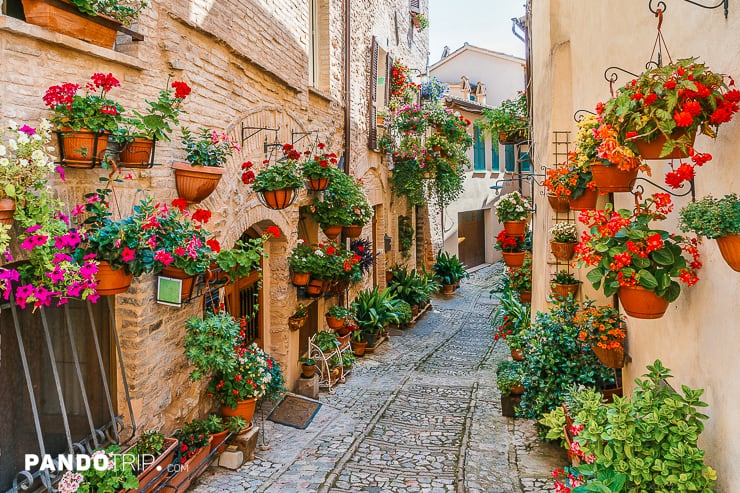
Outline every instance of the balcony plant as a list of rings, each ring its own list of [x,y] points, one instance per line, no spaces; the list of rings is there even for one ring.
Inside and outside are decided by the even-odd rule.
[[[715,239],[723,257],[733,270],[740,272],[740,200],[735,192],[718,199],[708,196],[697,202],[692,202],[680,210],[680,226],[683,232],[692,231],[700,237]]]
[[[444,94],[448,89],[448,85],[442,82],[435,76],[431,76],[426,80],[422,82],[420,88],[422,99],[434,102],[440,101]]]
[[[231,416],[225,419],[215,414],[210,414],[203,422],[203,427],[208,433],[210,437],[210,452],[217,450],[226,439],[229,434],[236,435],[240,434],[247,426],[247,422],[242,418],[238,416]]]
[[[338,171],[338,160],[336,154],[323,152],[326,146],[323,142],[318,142],[317,147],[322,154],[317,154],[301,163],[300,168],[308,190],[313,191],[321,191],[326,189],[333,173]]]
[[[573,210],[594,209],[596,204],[597,195],[596,188],[588,162],[583,163],[579,154],[573,152],[568,154],[568,161],[564,164],[546,172],[547,177],[544,184],[548,191],[548,200],[557,212],[566,212],[571,209]],[[567,208],[561,203],[563,198],[567,200]]]
[[[596,306],[594,300],[589,300],[583,303],[583,311],[576,316],[574,320],[580,329],[579,339],[590,346],[601,362],[606,366],[612,368],[622,368],[624,364],[624,344],[626,337],[626,322],[618,310],[611,306]]]
[[[314,254],[315,250],[314,246],[310,244],[300,237],[288,258],[288,262],[292,273],[292,281],[295,286],[306,286],[310,279],[311,270],[310,257]]]
[[[454,290],[456,285],[461,279],[470,277],[464,265],[456,255],[451,255],[447,252],[441,251],[437,255],[434,263],[432,267],[436,279],[442,286],[442,294],[451,294]]]
[[[508,99],[503,101],[500,106],[493,109],[484,108],[482,112],[483,117],[477,124],[482,129],[490,134],[498,137],[500,143],[505,144],[515,144],[528,139],[528,120],[527,101],[524,93],[522,92],[514,99]]]
[[[138,457],[133,468],[139,483],[139,491],[153,491],[166,480],[166,475],[161,474],[162,469],[167,467],[172,463],[178,444],[177,439],[168,437],[155,430],[144,430],[137,439],[133,447],[124,453]]]
[[[515,236],[523,236],[526,231],[526,222],[531,213],[532,205],[528,198],[521,195],[517,190],[499,197],[496,203],[496,212],[499,222],[503,223],[504,228],[508,235]]]
[[[85,14],[93,16],[106,16],[114,19],[126,25],[128,25],[137,20],[142,10],[147,7],[148,3],[146,0],[132,0],[114,1],[92,0],[70,0],[71,3],[77,7],[79,11]]]
[[[696,58],[680,59],[665,66],[652,68],[644,72],[621,88],[616,96],[599,108],[604,123],[612,126],[616,132],[618,141],[648,159],[658,159],[690,156],[693,164],[684,163],[666,176],[666,183],[672,186],[679,186],[683,181],[692,177],[694,168],[711,159],[710,155],[697,152],[693,146],[696,131],[714,138],[720,125],[730,121],[737,111],[740,100],[740,91],[728,88],[726,81],[731,79],[727,76],[711,72],[705,64],[697,62]],[[653,152],[645,147],[643,143],[653,143],[656,148]]]
[[[575,299],[581,284],[581,281],[577,279],[574,275],[566,270],[560,270],[553,275],[551,279],[551,289],[553,298],[560,301],[569,297]]]
[[[264,245],[269,239],[274,238],[279,239],[281,236],[280,228],[271,224],[261,236],[244,240],[237,240],[233,248],[229,249],[222,249],[218,247],[212,241],[210,247],[214,254],[213,260],[220,269],[228,276],[231,281],[235,281],[239,278],[249,276],[253,271],[262,269],[260,265],[262,258],[267,257],[264,249]]]
[[[521,266],[507,269],[506,275],[510,288],[518,292],[522,303],[527,303],[531,302],[532,279],[532,257],[530,252],[526,252]]]
[[[248,161],[242,164],[242,182],[248,185],[252,184],[252,189],[257,193],[262,204],[271,209],[278,210],[286,208],[296,199],[297,191],[303,184],[299,164],[301,154],[294,149],[292,145],[287,143],[282,146],[283,158],[272,164],[268,160],[262,161],[266,167],[256,174],[251,169],[253,164]]]
[[[107,144],[107,136],[118,129],[125,108],[108,96],[109,92],[120,85],[119,81],[111,74],[96,73],[91,76],[91,81],[84,85],[84,95],[77,94],[81,87],[79,84],[69,83],[49,87],[42,100],[53,113],[51,122],[56,125],[59,131],[60,160],[66,165],[72,167],[92,167],[104,161]]]
[[[415,28],[421,32],[426,29],[429,25],[429,21],[423,13],[420,12],[412,14],[412,21]]]
[[[234,150],[239,150],[239,146],[223,132],[205,128],[198,129],[195,134],[189,129],[182,127],[182,142],[186,155],[186,162],[174,162],[173,167],[175,175],[178,196],[186,200],[188,204],[199,203],[210,195],[217,187],[225,170],[224,165]]]
[[[506,285],[499,297],[499,305],[494,313],[491,324],[495,331],[494,336],[495,341],[502,340],[506,343],[514,360],[522,360],[524,357],[522,350],[526,342],[524,335],[530,324],[530,306],[521,302],[520,298],[513,288],[509,286],[507,281]]]
[[[579,218],[589,229],[576,247],[578,265],[592,267],[586,276],[595,289],[602,289],[606,297],[618,294],[627,314],[639,318],[660,318],[670,303],[679,297],[681,289],[676,278],[691,287],[699,281],[696,272],[701,266],[696,238],[685,238],[651,227],[651,221],[663,219],[672,208],[669,194],[657,193],[639,205],[635,213],[629,210],[614,211],[610,203],[604,211],[584,213]]]
[[[514,268],[520,267],[524,261],[525,249],[525,242],[523,236],[511,236],[507,234],[505,230],[502,230],[497,236],[494,246],[495,249],[501,251],[505,263],[507,267]]]
[[[577,242],[577,230],[575,224],[568,222],[557,222],[549,231],[552,237],[550,244],[552,252],[556,259],[567,262],[570,261],[574,253],[574,247]]]
[[[325,316],[329,328],[336,330],[343,328],[347,319],[350,318],[350,310],[347,308],[340,305],[332,305],[328,310]]]
[[[428,115],[423,106],[416,104],[407,104],[400,107],[393,118],[390,128],[399,134],[419,134],[424,133],[429,126],[429,120]]]
[[[288,321],[291,331],[295,331],[303,327],[308,318],[308,310],[305,304],[299,303],[297,307],[295,312],[289,317]]]
[[[401,105],[406,104],[410,104],[415,100],[419,90],[419,85],[413,82],[410,68],[399,60],[394,60],[391,70],[390,92],[391,98],[389,105],[390,109],[394,109]]]
[[[176,464],[182,464],[182,468],[172,477],[169,480],[168,484],[177,485],[177,491],[186,491],[192,482],[203,469],[202,466],[206,460],[210,451],[209,445],[210,441],[209,428],[205,421],[198,420],[194,420],[184,424],[182,428],[176,431],[174,435],[178,440],[179,444],[178,451],[175,461]]]
[[[335,240],[342,231],[342,226],[363,226],[369,222],[372,217],[373,211],[365,196],[362,183],[354,177],[341,173],[336,173],[330,182],[321,199],[316,198],[310,208],[311,213],[322,228],[329,239]]]

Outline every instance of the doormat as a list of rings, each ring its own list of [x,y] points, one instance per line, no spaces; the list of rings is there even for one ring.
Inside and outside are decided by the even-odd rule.
[[[317,401],[293,394],[286,394],[268,416],[267,419],[276,423],[300,429],[306,429],[312,421],[322,404]]]

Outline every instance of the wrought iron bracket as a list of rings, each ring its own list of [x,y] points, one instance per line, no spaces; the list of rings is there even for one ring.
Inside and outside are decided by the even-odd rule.
[[[729,0],[721,0],[715,5],[707,5],[697,2],[693,0],[683,0],[683,1],[702,8],[712,10],[723,6],[724,16],[726,20],[728,18],[729,8]],[[661,9],[664,13],[667,7],[665,2],[661,0],[655,2],[655,9],[653,6],[654,0],[649,0],[648,7],[653,14],[657,13],[657,9]]]
[[[587,115],[585,114],[596,115],[596,113],[588,110],[583,109],[579,109],[574,113],[573,118],[576,123],[580,122]]]
[[[489,188],[494,189],[502,189],[504,183],[519,182],[521,191],[521,183],[526,182],[530,184],[530,197],[534,198],[535,185],[542,187],[545,181],[540,181],[536,178],[545,178],[546,174],[527,173],[513,178],[505,178],[496,180],[495,184]],[[536,215],[536,204],[533,203],[531,212]],[[541,191],[541,195],[544,195],[544,191]],[[546,167],[542,166],[543,170]]]
[[[277,134],[281,128],[257,127],[245,126],[242,121],[241,134],[241,142],[242,148],[246,141],[263,131],[268,132],[275,132],[275,138],[277,138]],[[267,137],[265,137],[265,146],[268,146],[267,141]],[[265,155],[267,152],[265,149]]]
[[[318,144],[319,132],[318,130],[311,130],[309,131],[301,132],[291,131],[291,142],[294,146],[300,142],[304,139],[308,138],[313,135],[315,135],[315,140],[314,138],[311,147],[312,150]]]
[[[642,177],[636,177],[633,181],[633,189],[632,194],[636,196],[642,196],[645,191],[644,186],[635,183],[638,181],[643,181],[674,197],[684,197],[690,194],[692,203],[696,201],[695,181],[694,177],[687,181],[689,184],[687,188],[684,181],[678,190],[682,191],[680,194],[655,183],[652,181]]]

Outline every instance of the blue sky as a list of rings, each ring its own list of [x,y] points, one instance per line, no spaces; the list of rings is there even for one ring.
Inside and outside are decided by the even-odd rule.
[[[461,47],[466,41],[470,44],[524,58],[524,44],[511,33],[511,17],[522,17],[525,13],[524,0],[430,0],[429,14],[430,26],[430,65],[439,60],[444,46],[449,46],[453,51]]]

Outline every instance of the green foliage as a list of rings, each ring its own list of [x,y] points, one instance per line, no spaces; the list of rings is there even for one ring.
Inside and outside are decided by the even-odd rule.
[[[298,361],[303,364],[308,366],[312,366],[316,365],[316,360],[312,358],[305,357],[301,357]]]
[[[340,344],[339,340],[334,332],[326,331],[320,331],[315,335],[314,340],[314,344],[323,352],[327,352],[335,350]]]
[[[174,437],[178,439],[179,443],[175,462],[181,464],[196,455],[199,450],[209,445],[209,425],[204,421],[198,420],[194,420],[187,423],[179,430],[174,433]]]
[[[525,252],[524,260],[521,266],[517,268],[507,268],[506,275],[509,280],[509,285],[513,290],[521,292],[522,291],[532,291],[532,256],[530,252]]]
[[[338,319],[345,319],[349,317],[351,312],[350,309],[339,305],[332,305],[328,310],[328,315]]]
[[[397,301],[393,292],[389,289],[379,290],[377,285],[371,290],[364,290],[359,292],[351,305],[354,315],[355,321],[363,332],[367,334],[376,334],[387,325],[390,323],[399,323],[399,317]]]
[[[269,237],[267,234],[257,238],[251,238],[246,241],[237,240],[233,249],[223,249],[218,252],[215,257],[215,261],[220,268],[233,280],[240,277],[248,276],[252,271],[260,269],[260,263],[262,258],[267,256],[264,251],[264,243]]]
[[[398,300],[396,306],[396,310],[398,314],[399,325],[405,325],[409,323],[413,318],[411,306],[410,307],[409,303],[403,300]]]
[[[575,284],[580,284],[581,282],[571,273],[566,270],[561,270],[554,274],[551,279],[552,283],[561,284],[566,284],[570,285]]]
[[[509,361],[505,360],[499,362],[496,369],[497,379],[496,383],[499,390],[502,394],[510,394],[513,388],[522,384],[523,372],[522,362],[518,361]]]
[[[134,118],[126,119],[136,130],[133,136],[170,142],[170,136],[173,125],[179,125],[179,116],[182,111],[180,106],[190,90],[184,82],[176,82],[172,85],[178,87],[178,92],[171,88],[166,88],[160,91],[157,101],[151,101],[145,100],[147,107],[147,111],[143,113],[133,110]]]
[[[398,228],[399,242],[402,254],[406,257],[410,256],[409,252],[413,244],[413,242],[415,231],[412,225],[411,218],[407,216],[399,216],[398,221]]]
[[[516,99],[510,99],[503,101],[499,107],[492,109],[484,108],[482,112],[483,119],[476,122],[479,127],[488,133],[497,136],[504,134],[506,135],[505,139],[526,140],[528,137],[528,122],[527,101],[524,93],[520,93]]]
[[[534,323],[522,334],[526,342],[522,349],[525,355],[524,366],[525,377],[523,382],[526,390],[522,398],[521,407],[523,415],[531,419],[536,419],[559,406],[571,384],[599,387],[614,380],[610,370],[602,366],[591,350],[583,347],[578,338],[579,328],[573,321],[579,309],[579,305],[571,300],[567,300],[554,306],[550,313],[538,312]]]
[[[136,443],[136,449],[138,454],[149,454],[157,458],[164,450],[164,435],[156,430],[146,430],[141,434]]]
[[[715,239],[722,236],[740,234],[740,200],[735,192],[718,199],[708,196],[697,202],[690,203],[680,210],[680,226],[683,232],[692,231],[700,237]]]
[[[510,350],[514,350],[521,349],[526,342],[525,335],[530,325],[530,305],[522,303],[516,291],[506,281],[499,297],[499,304],[495,311],[491,320],[491,324],[495,331],[494,340],[504,340]]]
[[[410,271],[405,268],[396,268],[394,272],[393,278],[388,287],[395,297],[406,302],[410,305],[416,305],[426,301],[430,298],[431,293],[427,275],[417,272],[414,268]]]
[[[632,395],[624,398],[616,397],[613,403],[603,404],[595,393],[578,393],[575,398],[581,402],[580,410],[574,416],[575,423],[585,426],[576,438],[585,455],[594,454],[593,464],[577,470],[602,478],[615,474],[625,475],[625,491],[690,492],[710,493],[716,478],[716,472],[704,463],[704,451],[699,448],[697,443],[707,416],[697,411],[707,404],[701,401],[703,390],[694,390],[684,385],[679,394],[663,383],[672,374],[656,359],[642,379],[635,379],[636,387]],[[603,491],[586,488],[579,491]]]
[[[499,197],[496,203],[496,213],[500,222],[513,221],[522,221],[527,219],[531,213],[532,205],[529,199],[521,195],[517,190]]]
[[[234,349],[239,343],[241,326],[229,313],[208,313],[202,318],[192,317],[186,321],[186,335],[184,343],[185,355],[195,367],[189,377],[194,381],[218,372],[228,372],[234,369],[236,365],[236,360]]]
[[[371,206],[365,197],[364,188],[361,181],[336,169],[332,174],[328,187],[323,193],[321,198],[317,197],[310,208],[314,218],[323,228],[334,225],[366,225],[372,217],[373,211]]]
[[[410,159],[404,160],[394,161],[394,166],[390,180],[394,194],[399,197],[405,197],[409,206],[416,206],[426,204],[426,181],[423,176],[423,172],[420,168],[416,160]]]
[[[220,134],[214,130],[203,128],[198,129],[196,137],[189,129],[183,127],[181,130],[183,136],[182,143],[187,154],[186,159],[192,166],[217,167],[223,167],[233,150],[237,148],[236,144],[229,139],[224,132]]]
[[[122,120],[123,107],[108,96],[110,90],[121,85],[111,74],[106,75],[99,73],[91,75],[91,81],[85,84],[84,95],[78,94],[80,84],[65,83],[60,86],[53,86],[49,87],[43,99],[48,108],[55,114],[50,121],[59,127],[69,127],[76,131],[86,129],[95,132],[115,132]]]
[[[432,267],[436,278],[441,284],[454,284],[464,278],[468,278],[469,274],[466,270],[464,265],[456,255],[452,255],[441,250],[437,255],[435,263]]]
[[[129,25],[133,22],[137,20],[142,10],[147,7],[148,3],[146,0],[70,0],[70,2],[78,8],[82,13],[93,16],[104,15],[112,18],[121,22],[125,25]]]
[[[79,485],[78,493],[113,493],[120,490],[137,489],[139,482],[134,473],[133,465],[124,461],[122,457],[115,454],[121,454],[121,448],[117,445],[111,445],[104,450],[100,449],[91,454],[91,458],[94,462],[97,456],[103,455],[107,455],[109,463],[113,465],[113,468],[100,471],[93,467],[80,472],[84,480]]]
[[[558,222],[551,228],[550,228],[549,232],[552,236],[554,241],[559,242],[576,242],[578,237],[577,234],[577,230],[575,224],[568,222]]]

